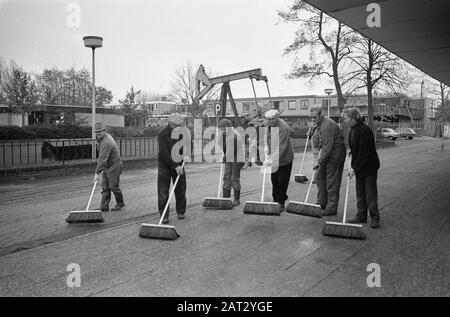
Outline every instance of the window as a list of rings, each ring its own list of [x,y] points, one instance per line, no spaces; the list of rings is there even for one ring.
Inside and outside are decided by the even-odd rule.
[[[296,110],[296,101],[294,100],[289,100],[288,103],[288,110]]]
[[[300,108],[303,109],[309,109],[309,100],[301,100],[300,103]]]
[[[243,112],[249,112],[250,107],[250,103],[248,102],[243,102]]]
[[[328,107],[329,101],[329,99],[322,99],[322,107]]]

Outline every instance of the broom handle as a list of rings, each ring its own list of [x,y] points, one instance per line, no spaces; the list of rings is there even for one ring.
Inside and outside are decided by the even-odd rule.
[[[170,202],[171,198],[173,195],[177,184],[180,177],[180,174],[178,174],[175,181],[171,191],[165,207],[163,213],[161,217],[158,225],[161,225],[165,215],[168,209]],[[180,168],[184,168],[185,161],[184,160]]]
[[[350,177],[351,176],[347,175],[347,181],[346,190],[344,206],[343,221],[344,225],[346,223],[347,205],[348,199],[349,185],[350,181]],[[350,171],[351,165],[351,160],[349,157],[349,168],[348,172]]]
[[[264,166],[263,169],[263,178],[262,187],[261,198],[261,202],[264,202],[264,193],[266,177],[266,166]],[[266,152],[265,157],[265,161],[266,163],[268,159],[268,155]]]
[[[317,170],[314,170],[310,183],[308,189],[305,200],[305,203],[307,203],[310,192],[312,185],[313,182],[315,177],[316,171]]]
[[[302,174],[303,166],[305,157],[308,144],[310,132],[311,128],[310,127],[307,133],[307,137],[304,150],[303,155],[303,156],[302,160],[299,174]]]
[[[224,162],[221,162],[220,175],[219,181],[219,185],[218,189],[217,198],[220,198],[220,194],[222,185],[223,172]]]
[[[94,192],[98,181],[97,178],[94,183],[94,185],[92,189],[88,203],[86,209],[86,211],[88,211],[91,203],[91,201],[93,197]]]

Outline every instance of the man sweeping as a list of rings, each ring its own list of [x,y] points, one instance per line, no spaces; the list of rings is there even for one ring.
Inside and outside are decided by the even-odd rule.
[[[376,150],[374,136],[372,130],[362,122],[359,110],[354,108],[344,110],[343,115],[344,123],[351,128],[349,134],[348,141],[351,154],[351,169],[349,173],[350,179],[355,174],[356,180],[357,214],[347,222],[351,223],[367,223],[367,210],[369,210],[371,221],[371,228],[378,228],[380,225],[380,218],[378,206],[377,175],[380,164],[379,158]]]
[[[157,179],[158,195],[158,209],[161,216],[162,216],[165,206],[169,197],[169,192],[171,180],[175,183],[177,175],[180,175],[178,183],[175,189],[176,209],[178,219],[185,219],[186,203],[186,177],[184,169],[181,166],[183,162],[174,162],[171,155],[172,148],[179,139],[172,139],[172,131],[177,127],[184,125],[184,119],[179,113],[172,113],[169,117],[167,126],[159,133],[158,138],[159,151],[158,154],[158,175]],[[164,225],[165,224],[169,223],[169,211],[167,211],[163,220]],[[180,139],[182,138],[182,134],[180,134]]]
[[[223,154],[223,161],[225,165],[223,179],[223,198],[230,198],[231,194],[231,188],[233,188],[234,194],[234,198],[232,201],[233,206],[236,206],[240,204],[240,190],[241,192],[240,176],[241,170],[245,164],[245,160],[243,146],[243,140],[237,131],[235,131],[230,120],[226,119],[221,119],[218,124],[219,128],[221,129],[223,138],[222,148]],[[232,149],[228,148],[229,145],[233,145]]]
[[[278,143],[278,151],[274,153],[270,153],[270,161],[278,161],[278,168],[275,168],[271,175],[273,201],[278,203],[280,212],[284,211],[285,206],[285,202],[288,198],[287,192],[292,168],[292,164],[294,157],[294,153],[291,141],[291,128],[285,121],[279,118],[279,111],[273,109],[266,112],[265,116],[269,130],[268,136],[267,137],[269,145],[271,141],[272,128],[278,128],[279,137],[277,141]],[[276,147],[272,144],[268,149],[276,149]],[[279,157],[274,157],[275,155]]]
[[[125,205],[122,192],[119,186],[122,169],[122,162],[117,144],[111,135],[107,133],[103,123],[95,123],[94,130],[98,146],[98,153],[99,151],[94,181],[99,179],[101,173],[102,175],[102,194],[100,210],[105,212],[109,210],[109,205],[111,198],[111,192],[115,195],[116,205],[110,211],[116,211],[122,209]]]
[[[343,134],[337,123],[331,119],[323,116],[320,106],[312,106],[310,109],[310,116],[313,122],[317,127],[316,132],[320,142],[320,153],[316,162],[313,168],[316,170],[316,181],[318,190],[317,199],[317,204],[321,206],[322,211],[322,216],[331,216],[337,214],[339,199],[339,193],[346,153]]]

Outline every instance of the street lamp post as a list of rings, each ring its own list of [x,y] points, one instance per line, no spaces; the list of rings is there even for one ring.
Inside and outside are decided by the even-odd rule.
[[[83,39],[85,47],[92,48],[92,135],[92,139],[95,140],[95,136],[94,127],[95,123],[96,105],[96,99],[95,76],[95,48],[99,48],[102,47],[102,43],[103,39],[102,37],[94,36],[84,36]],[[96,159],[96,149],[95,142],[93,141],[92,146],[92,159]]]
[[[328,118],[330,118],[330,107],[331,101],[330,96],[333,92],[333,89],[325,89],[324,91],[328,96]]]

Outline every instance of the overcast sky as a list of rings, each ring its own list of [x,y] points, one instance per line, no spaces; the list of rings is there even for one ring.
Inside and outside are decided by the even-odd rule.
[[[324,80],[312,86],[305,80],[287,80],[282,77],[291,67],[293,56],[283,56],[283,49],[292,41],[296,26],[279,23],[276,10],[286,8],[288,0],[99,0],[77,1],[49,0],[28,0],[24,1],[0,0],[0,55],[7,61],[14,60],[26,70],[37,72],[49,67],[67,68],[73,65],[78,69],[85,67],[91,70],[91,51],[83,46],[82,37],[88,35],[98,35],[104,38],[103,47],[96,50],[96,84],[112,90],[116,103],[133,83],[135,89],[166,94],[174,75],[174,70],[185,62],[200,63],[220,74],[227,74],[261,67],[264,75],[268,76],[272,95],[323,94],[323,88],[333,87],[332,81]],[[231,83],[233,95],[237,97],[252,97],[252,90],[250,80]],[[80,27],[68,24],[77,20],[72,18],[76,7],[80,8]],[[267,95],[262,82],[258,90],[258,95]]]

